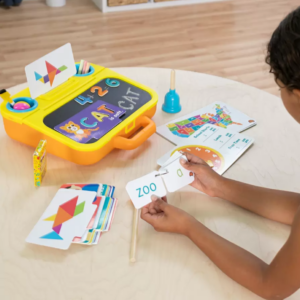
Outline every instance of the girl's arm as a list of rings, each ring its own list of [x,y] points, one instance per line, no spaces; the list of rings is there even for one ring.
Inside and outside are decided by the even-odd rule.
[[[155,201],[142,209],[141,218],[152,225],[157,231],[170,232],[184,234],[189,238],[228,276],[238,283],[265,299],[272,300],[282,300],[294,293],[300,286],[300,211],[298,211],[292,226],[292,230],[289,239],[273,260],[269,265],[247,251],[224,239],[207,228],[185,212],[175,207],[168,204],[163,200],[155,198]]]
[[[222,178],[220,185],[220,190],[218,193],[218,197],[229,201],[237,205],[264,217],[272,220],[286,224],[291,225],[295,217],[297,211],[300,206],[300,194],[284,191],[269,189],[255,186],[228,179]]]
[[[300,194],[289,192],[269,189],[250,185],[225,178],[219,175],[214,171],[200,158],[189,153],[185,153],[189,161],[181,160],[182,167],[195,173],[195,180],[191,185],[197,189],[209,195],[210,196],[222,198],[264,217],[283,223],[291,225],[293,221],[298,208],[300,205]]]
[[[298,211],[292,229],[290,236],[288,240],[269,265],[247,251],[224,239],[211,231],[198,222],[195,224],[190,223],[187,236],[220,268],[223,272],[235,281],[265,299],[272,300],[282,300],[296,292],[300,287],[300,211]]]

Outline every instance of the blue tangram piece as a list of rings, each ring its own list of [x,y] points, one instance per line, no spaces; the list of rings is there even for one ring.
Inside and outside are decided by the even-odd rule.
[[[42,76],[36,72],[34,72],[35,74],[36,81],[37,81],[42,78]]]
[[[45,235],[39,238],[44,239],[51,239],[62,240],[64,239],[60,236],[54,231],[52,231],[52,232]]]

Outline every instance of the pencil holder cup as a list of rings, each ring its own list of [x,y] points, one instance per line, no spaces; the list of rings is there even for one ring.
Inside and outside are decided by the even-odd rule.
[[[10,111],[16,113],[26,113],[32,111],[38,107],[38,102],[35,100],[31,98],[27,97],[20,97],[13,99],[13,100],[15,104],[14,107],[12,104],[8,103],[7,102],[6,108]],[[22,105],[16,105],[17,103],[21,104],[21,102],[24,103],[24,107],[28,107],[29,104],[29,108],[22,108]],[[18,107],[19,109],[16,108]]]
[[[80,64],[78,64],[80,63],[76,64],[76,69],[77,73],[73,76],[80,77],[82,77],[91,75],[93,74],[95,70],[93,66],[90,66],[89,72],[85,74],[78,74],[78,72]]]
[[[170,88],[170,91],[166,94],[165,98],[164,103],[162,106],[162,110],[168,113],[177,113],[181,111],[180,98],[178,94],[177,94],[175,90],[171,90]]]

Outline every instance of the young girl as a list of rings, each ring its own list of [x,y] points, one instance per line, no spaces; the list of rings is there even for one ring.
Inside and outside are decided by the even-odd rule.
[[[263,298],[271,300],[279,300],[284,299],[300,288],[300,194],[257,187],[222,177],[216,173],[201,159],[186,152],[188,162],[181,161],[182,166],[195,173],[195,181],[190,185],[212,197],[222,198],[264,217],[286,224],[291,225],[291,232],[288,240],[269,265],[245,250],[224,239],[208,229],[194,218],[183,211],[167,203],[166,198],[161,199],[152,195],[153,202],[142,209],[141,218],[152,225],[158,231],[179,233],[187,236],[227,275],[237,282]],[[300,7],[288,15],[280,24],[273,34],[268,46],[268,52],[266,61],[270,66],[270,72],[274,74],[276,82],[280,88],[282,100],[287,110],[296,121],[300,124]]]

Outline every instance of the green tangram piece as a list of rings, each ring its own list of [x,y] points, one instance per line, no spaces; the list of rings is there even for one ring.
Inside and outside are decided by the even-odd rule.
[[[68,68],[64,65],[58,69],[61,71],[63,71],[67,69]]]
[[[84,202],[80,203],[80,204],[76,206],[75,210],[74,215],[75,216],[83,212],[84,211],[85,203],[86,202]]]

